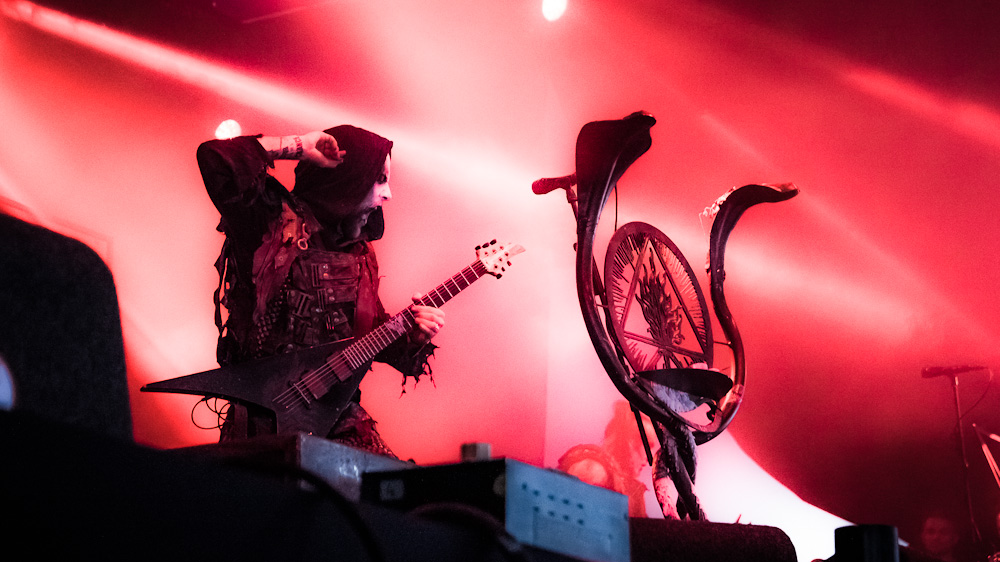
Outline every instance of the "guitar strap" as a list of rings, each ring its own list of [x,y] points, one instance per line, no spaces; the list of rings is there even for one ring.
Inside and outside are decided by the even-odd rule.
[[[356,336],[360,337],[370,332],[381,321],[378,300],[378,288],[379,282],[378,267],[374,252],[369,242],[363,245],[363,253],[359,258],[360,273],[357,293],[354,328]]]
[[[261,320],[265,313],[268,303],[276,296],[279,289],[288,276],[289,270],[299,255],[308,250],[310,233],[320,230],[314,219],[308,222],[298,213],[291,208],[287,201],[282,201],[282,211],[276,223],[264,237],[261,245],[254,254],[253,273],[253,280],[256,287],[256,301],[253,318],[255,324]]]

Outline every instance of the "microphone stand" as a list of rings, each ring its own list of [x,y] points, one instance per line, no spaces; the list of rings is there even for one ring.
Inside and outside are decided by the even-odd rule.
[[[971,524],[977,549],[981,550],[983,545],[982,537],[975,520],[971,491],[970,470],[963,428],[959,394],[959,380],[958,373],[952,374],[954,399],[961,457],[962,458],[965,496],[969,519]]]
[[[535,181],[532,187],[534,193],[538,195],[544,194],[556,189],[565,189],[567,202],[571,206],[574,218],[579,221],[577,185],[577,177],[575,173],[559,178],[548,178]],[[630,403],[630,408],[634,415],[648,464],[653,466],[653,458],[651,448],[639,410],[635,405]],[[592,274],[595,290],[595,295],[604,309],[608,325],[611,324],[609,309],[605,301],[603,283],[596,261],[593,262]],[[574,242],[574,252],[578,249]],[[624,357],[620,357],[624,364]]]

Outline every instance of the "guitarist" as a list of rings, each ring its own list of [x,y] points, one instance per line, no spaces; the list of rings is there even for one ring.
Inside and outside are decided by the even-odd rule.
[[[382,205],[392,197],[389,184],[391,141],[361,128],[344,125],[321,131],[281,137],[247,136],[205,142],[198,148],[197,159],[208,194],[222,217],[218,228],[226,237],[216,266],[221,282],[215,294],[216,323],[220,333],[217,351],[220,366],[285,353],[328,342],[362,336],[389,318],[378,297],[378,268],[371,242],[382,237],[384,229]],[[435,307],[413,306],[417,328],[376,357],[402,371],[404,378],[431,374],[428,359],[435,347],[430,341],[444,323],[444,313]],[[394,456],[375,429],[375,422],[360,405],[359,391],[326,437],[373,453]],[[220,442],[276,433],[271,413],[256,407],[231,402],[221,425]],[[290,191],[269,173],[277,159],[297,160],[294,188]]]

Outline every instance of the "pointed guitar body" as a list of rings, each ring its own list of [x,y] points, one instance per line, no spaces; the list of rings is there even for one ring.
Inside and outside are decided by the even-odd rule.
[[[273,412],[276,422],[276,432],[280,434],[302,432],[326,436],[347,406],[376,355],[415,327],[416,321],[411,307],[403,310],[383,324],[359,339],[338,341],[277,356],[256,360],[149,384],[140,389],[145,392],[163,392],[202,395],[260,407]],[[476,248],[477,260],[420,299],[415,305],[439,307],[484,275],[489,274],[499,278],[510,264],[509,258],[524,251],[524,247],[497,244],[495,240]]]
[[[367,362],[359,371],[349,373],[346,379],[338,382],[319,398],[307,394],[309,402],[305,402],[295,386],[309,373],[328,363],[350,345],[353,340],[342,340],[281,355],[238,364],[145,385],[141,391],[177,393],[208,396],[260,407],[271,411],[275,416],[277,434],[302,432],[325,436],[340,417],[370,366]]]

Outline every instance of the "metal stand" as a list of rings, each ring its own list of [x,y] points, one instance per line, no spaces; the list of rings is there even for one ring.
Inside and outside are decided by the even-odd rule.
[[[969,520],[974,533],[974,537],[977,548],[981,547],[983,543],[982,537],[975,520],[974,510],[972,501],[970,475],[970,469],[965,440],[965,435],[962,422],[963,417],[960,406],[959,383],[958,373],[952,375],[954,399],[958,432],[958,437],[963,467],[964,488]]]

